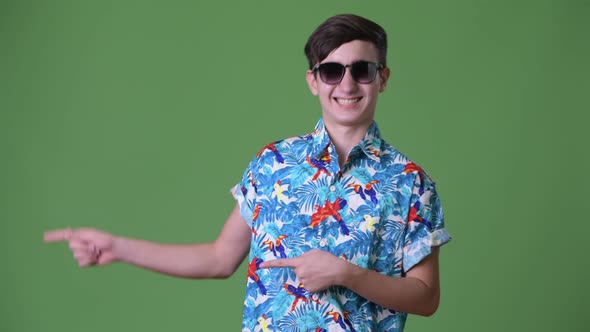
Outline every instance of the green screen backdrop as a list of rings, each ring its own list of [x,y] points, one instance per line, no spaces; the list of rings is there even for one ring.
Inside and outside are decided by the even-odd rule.
[[[389,32],[391,79],[378,104],[377,119],[386,140],[424,167],[437,182],[452,240],[441,252],[442,305],[432,318],[410,316],[406,331],[587,331],[590,321],[587,314],[590,277],[586,241],[588,234],[588,123],[590,2],[586,1],[494,1],[476,0],[452,1],[67,1],[1,0],[0,9],[0,331],[236,331],[240,330],[245,279],[244,265],[228,280],[181,280],[121,264],[89,269],[78,268],[65,244],[43,245],[42,232],[53,228],[91,226],[121,235],[163,242],[188,243],[214,240],[235,203],[228,190],[239,180],[248,162],[261,147],[274,140],[310,132],[320,115],[319,103],[308,91],[304,78],[306,67],[303,46],[309,34],[326,18],[337,13],[357,13],[379,23]]]

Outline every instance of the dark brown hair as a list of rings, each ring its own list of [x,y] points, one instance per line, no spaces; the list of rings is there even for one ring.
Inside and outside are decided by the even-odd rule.
[[[378,61],[386,67],[387,39],[386,33],[383,28],[374,22],[359,16],[351,14],[343,14],[331,17],[321,24],[310,36],[305,46],[304,51],[309,63],[309,69],[312,69],[314,65],[322,61],[335,49],[346,43],[356,40],[368,41],[374,44],[378,52]]]

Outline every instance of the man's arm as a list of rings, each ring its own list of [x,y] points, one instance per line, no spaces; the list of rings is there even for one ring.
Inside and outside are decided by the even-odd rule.
[[[177,244],[165,244],[136,239],[115,236],[95,229],[70,229],[51,231],[44,234],[45,242],[68,241],[75,258],[81,267],[93,265],[102,265],[117,261],[123,262],[168,275],[187,278],[226,278],[233,274],[247,254],[250,245],[251,233],[250,229],[240,214],[237,204],[226,222],[219,236],[214,242],[206,243],[181,245]]]
[[[262,263],[260,268],[285,267],[292,267],[299,280],[304,284],[305,289],[311,292],[317,292],[323,290],[332,285],[338,285],[348,288],[368,300],[384,307],[398,311],[425,316],[430,316],[437,310],[440,296],[438,259],[439,247],[432,247],[432,253],[406,273],[406,277],[390,277],[368,269],[362,268],[322,250],[313,250],[295,258],[279,259]]]
[[[365,269],[349,263],[343,275],[339,284],[350,289],[361,296],[379,305],[399,311],[425,316],[432,316],[438,308],[440,296],[439,271],[439,247],[432,247],[432,253],[408,271],[405,277],[399,278],[390,277],[371,270]]]

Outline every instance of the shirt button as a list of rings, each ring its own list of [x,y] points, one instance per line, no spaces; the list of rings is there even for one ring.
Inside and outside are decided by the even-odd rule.
[[[321,247],[325,247],[327,245],[327,241],[325,239],[321,239],[319,244],[320,244]]]
[[[327,150],[328,150],[329,153],[332,153],[333,149],[332,146],[329,146]]]
[[[331,192],[335,192],[336,190],[336,188],[333,184],[332,186],[331,184],[330,189]]]

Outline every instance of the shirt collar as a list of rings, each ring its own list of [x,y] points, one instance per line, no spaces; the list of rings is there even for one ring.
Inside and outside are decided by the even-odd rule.
[[[383,141],[377,125],[375,121],[373,121],[364,137],[359,144],[352,149],[350,156],[352,158],[358,155],[357,151],[360,149],[365,155],[376,162],[380,162],[380,157]],[[314,157],[319,157],[331,143],[331,141],[322,118],[320,118],[315,127],[314,131],[306,137],[312,141],[312,146],[311,155]]]

